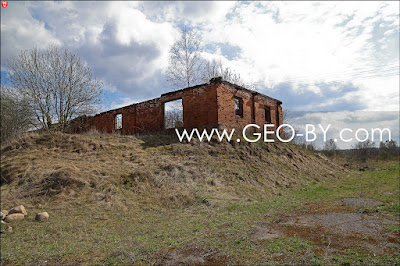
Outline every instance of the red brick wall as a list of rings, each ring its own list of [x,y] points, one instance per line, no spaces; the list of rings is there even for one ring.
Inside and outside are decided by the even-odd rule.
[[[136,123],[136,105],[129,105],[131,106],[124,107],[119,110],[121,110],[122,118],[122,126],[121,133],[124,134],[133,134],[135,133]],[[115,116],[114,114],[114,118],[115,120]]]
[[[93,123],[94,129],[100,132],[110,133],[114,132],[114,112],[112,111],[107,111],[109,112],[102,113],[95,116],[94,115]]]
[[[242,90],[235,89],[228,85],[221,84],[218,86],[217,93],[218,115],[218,123],[224,128],[237,128],[238,130],[242,130],[242,128],[248,124],[252,123],[252,105],[253,103],[251,94]],[[234,96],[242,98],[243,104],[243,117],[240,117],[235,114],[235,107]]]
[[[152,100],[147,101],[136,104],[136,128],[135,133],[143,133],[148,132],[159,131],[163,129],[163,108],[162,110],[163,105],[160,99],[161,98],[157,98]]]
[[[282,125],[282,107],[272,100],[261,95],[253,94],[252,92],[236,88],[228,83],[213,82],[215,83],[200,85],[169,93],[164,94],[159,98],[108,111],[94,116],[85,118],[87,126],[81,127],[85,130],[92,128],[102,132],[128,134],[142,133],[156,131],[160,131],[164,129],[164,103],[173,100],[182,99],[184,126],[186,128],[234,128],[241,131],[244,126],[251,123],[255,123],[262,127],[266,123],[264,107],[266,105],[270,106],[272,123],[276,123],[277,119],[277,109],[280,117],[279,121]],[[235,96],[242,98],[243,102],[243,117],[235,116],[234,101]],[[115,130],[115,118],[116,114],[122,114],[122,130]]]
[[[184,108],[184,128],[192,128],[196,127],[200,129],[205,128],[209,128],[216,127],[218,122],[217,97],[217,90],[216,92],[217,85],[212,84],[186,91],[182,99],[182,101]]]
[[[282,124],[282,119],[279,120],[279,125],[277,123],[277,108],[280,108],[278,112],[280,116],[283,108],[274,101],[260,95],[256,95],[254,98],[255,104],[255,123],[261,127],[263,127],[263,125],[267,123],[265,115],[265,106],[267,106],[270,108],[271,120],[271,124],[275,124],[275,129],[281,124]],[[270,131],[273,128],[269,128]]]
[[[210,85],[204,85],[196,86],[192,88],[186,90],[186,89],[175,92],[165,94],[160,97],[163,103],[179,99],[182,99],[183,111],[184,128],[209,128],[217,126],[218,119],[217,115],[218,113],[217,109],[216,92],[217,85],[212,84]]]
[[[240,131],[248,124],[254,123],[261,127],[260,131],[262,131],[263,127],[266,123],[264,107],[269,105],[271,112],[271,123],[275,124],[275,128],[280,125],[276,125],[277,110],[278,110],[280,117],[282,117],[282,107],[275,101],[261,95],[254,95],[249,91],[237,89],[227,84],[221,83],[217,90],[218,114],[218,122],[222,128],[235,128]],[[243,117],[237,116],[235,113],[234,100],[234,96],[242,98],[243,102]],[[279,124],[282,124],[282,119],[280,118]]]

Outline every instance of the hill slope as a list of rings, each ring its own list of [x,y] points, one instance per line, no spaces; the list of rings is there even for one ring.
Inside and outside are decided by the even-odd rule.
[[[162,206],[177,205],[189,205],[197,203],[216,204],[221,200],[258,200],[292,187],[300,187],[307,183],[334,178],[346,171],[344,169],[320,154],[301,149],[294,145],[282,143],[241,143],[213,142],[207,143],[193,142],[184,144],[176,142],[173,136],[165,136],[157,135],[137,137],[131,136],[93,134],[77,135],[56,133],[52,134],[37,134],[33,133],[13,140],[2,147],[2,163],[1,177],[2,207],[14,204],[34,204],[49,200],[58,201],[98,203],[108,207],[118,206],[124,208],[130,205]]]

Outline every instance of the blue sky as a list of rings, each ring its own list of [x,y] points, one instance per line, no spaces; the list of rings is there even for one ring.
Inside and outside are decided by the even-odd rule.
[[[295,111],[399,111],[399,2],[361,2],[295,2],[291,1],[233,2],[224,1],[204,2],[173,2],[61,1],[53,2],[47,1],[23,2],[9,1],[8,8],[1,8],[1,70],[3,76],[7,70],[6,60],[22,50],[35,47],[44,48],[53,43],[70,48],[90,65],[95,76],[103,80],[105,97],[101,109],[105,110],[157,97],[163,93],[177,89],[167,83],[163,74],[168,64],[169,48],[179,35],[179,28],[183,25],[198,29],[204,49],[201,56],[206,59],[217,59],[236,71],[247,82],[257,83],[257,91],[282,100],[284,109]]]

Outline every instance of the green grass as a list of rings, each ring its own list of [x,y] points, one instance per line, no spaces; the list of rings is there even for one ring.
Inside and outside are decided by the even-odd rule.
[[[317,183],[299,190],[284,190],[280,196],[273,196],[262,201],[245,201],[223,202],[218,206],[209,206],[200,203],[186,208],[157,208],[146,210],[138,207],[126,210],[114,209],[102,209],[84,202],[76,206],[70,206],[67,202],[60,205],[44,204],[42,208],[28,208],[28,215],[25,220],[12,224],[14,232],[1,235],[1,262],[15,264],[41,264],[45,261],[55,264],[63,263],[70,264],[77,263],[96,264],[153,264],[162,263],[171,251],[194,254],[210,253],[218,264],[303,264],[322,265],[329,263],[336,265],[348,265],[370,263],[385,265],[400,263],[395,255],[379,256],[368,255],[357,250],[338,250],[334,257],[326,258],[316,253],[317,247],[312,243],[297,237],[283,237],[271,240],[255,241],[251,236],[254,232],[253,226],[262,223],[267,217],[273,220],[275,215],[296,210],[304,210],[304,204],[315,204],[332,202],[343,197],[359,197],[372,198],[384,202],[376,209],[389,215],[399,215],[399,170],[397,162],[376,162],[381,167],[389,170],[381,171],[351,172],[347,177],[329,182]],[[34,222],[34,213],[47,210],[51,216],[48,222],[40,223]],[[399,228],[391,225],[386,230],[399,230]]]

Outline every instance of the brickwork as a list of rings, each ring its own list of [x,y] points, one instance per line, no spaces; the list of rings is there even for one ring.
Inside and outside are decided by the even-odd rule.
[[[220,128],[234,128],[240,131],[247,124],[254,123],[262,127],[267,123],[265,115],[265,107],[268,106],[270,110],[271,123],[278,125],[282,124],[282,111],[281,102],[277,100],[261,94],[221,80],[220,78],[214,78],[207,84],[203,84],[164,94],[158,98],[101,113],[94,116],[75,119],[71,123],[72,128],[70,131],[78,133],[94,129],[101,132],[127,134],[131,134],[151,132],[164,130],[164,103],[182,98],[183,112],[183,127],[188,129],[193,128],[203,129]],[[235,97],[239,97],[242,104],[242,116],[235,114]],[[115,126],[115,118],[117,114],[122,114],[122,128],[117,130]]]
[[[265,107],[270,107],[271,124],[275,124],[276,129],[282,122],[282,111],[281,102],[261,94],[247,90],[243,90],[240,86],[232,86],[232,84],[226,83],[223,82],[218,88],[217,96],[218,102],[218,123],[224,128],[234,128],[241,130],[247,125],[251,123],[256,124],[263,128],[263,125],[267,123],[265,115]],[[234,100],[235,96],[241,98],[243,102],[243,117],[236,115],[235,112]],[[277,114],[280,118],[278,122],[277,118]]]

